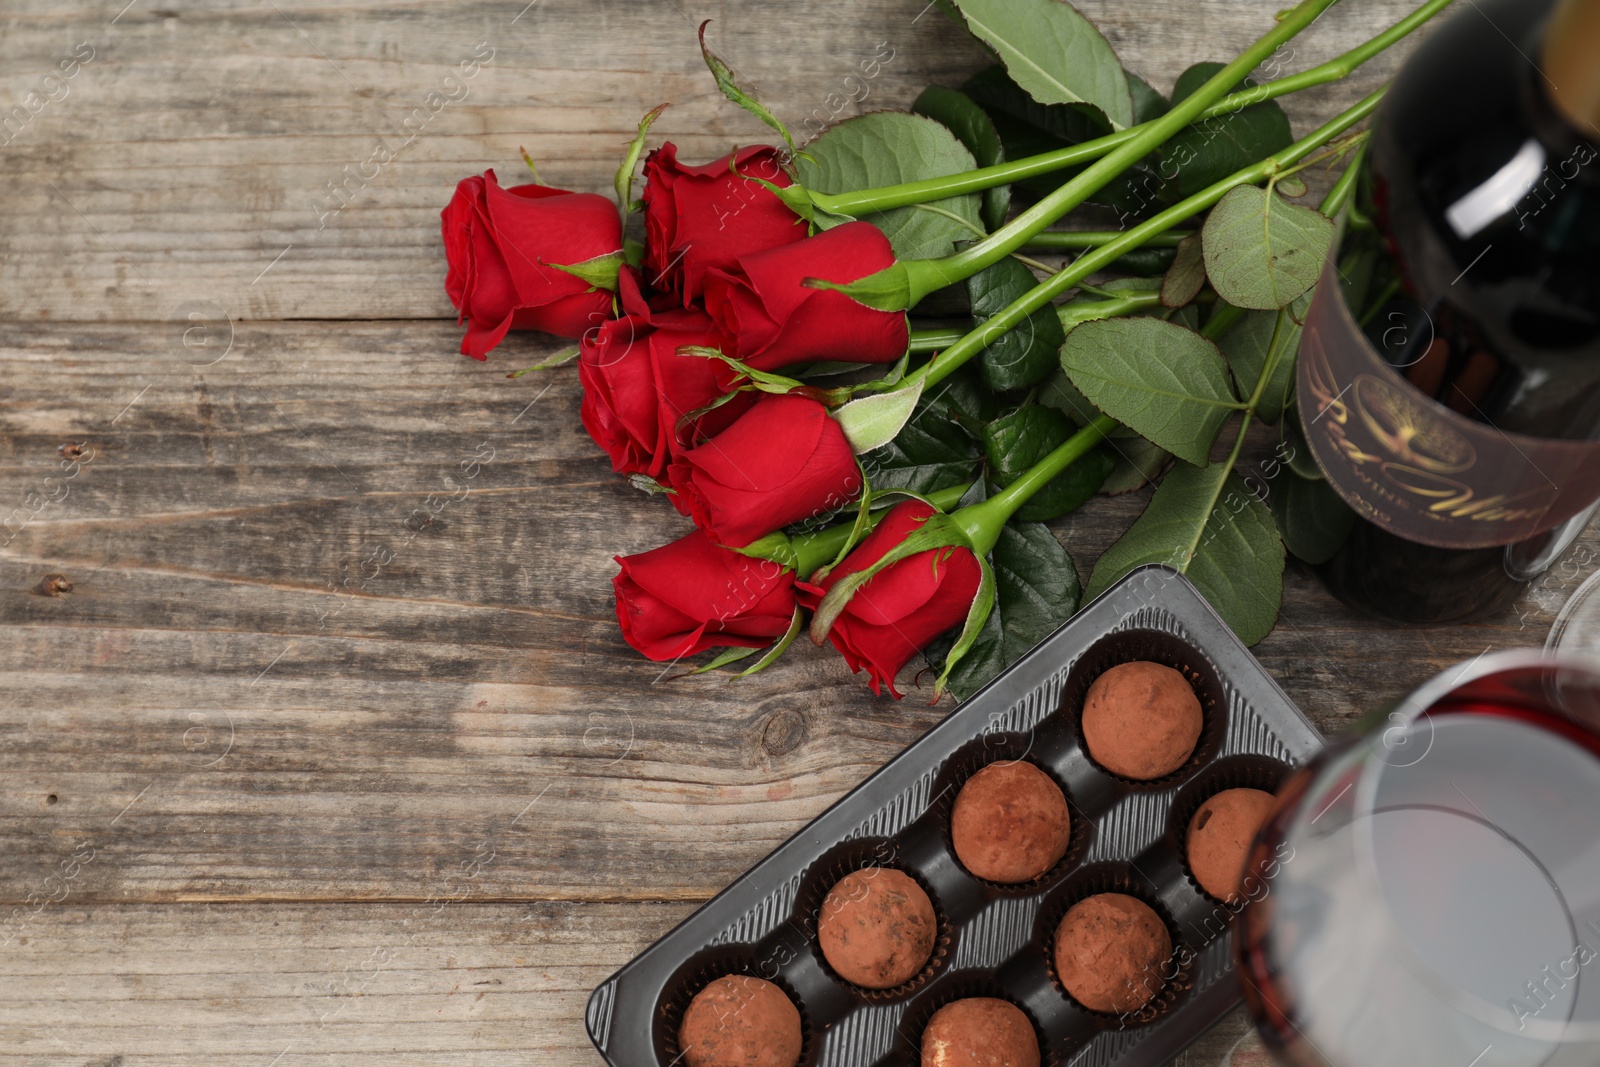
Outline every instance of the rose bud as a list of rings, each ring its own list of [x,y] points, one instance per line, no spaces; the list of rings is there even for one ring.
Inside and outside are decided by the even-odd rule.
[[[852,449],[839,424],[819,401],[794,394],[765,394],[722,433],[677,457],[667,469],[668,480],[678,494],[675,503],[718,543],[740,548],[793,522],[830,511],[854,500],[862,488],[861,474]]]
[[[770,560],[747,556],[714,544],[698,529],[676,541],[641,554],[615,557],[622,570],[613,580],[617,614],[624,637],[632,647],[653,660],[668,660],[690,655],[715,646],[761,647],[786,633],[795,610],[794,572]]]
[[[501,188],[492,169],[462,180],[441,216],[448,266],[446,292],[468,327],[460,352],[482,361],[511,328],[537,330],[572,339],[611,316],[612,294],[552,265],[573,265],[618,252],[622,245],[618,211],[612,201],[595,194],[575,193],[537,184]]]
[[[864,583],[848,601],[829,631],[829,639],[845,657],[853,672],[868,668],[872,692],[881,693],[880,684],[887,685],[894,698],[901,697],[893,682],[900,668],[932,639],[964,621],[979,589],[982,575],[979,562],[970,548],[956,546],[928,549],[887,566]],[[796,583],[801,605],[814,611],[828,591],[843,577],[869,568],[937,512],[935,507],[913,499],[895,506],[857,548],[816,584]]]
[[[708,405],[728,391],[736,373],[719,360],[677,353],[682,346],[716,347],[718,341],[708,317],[698,310],[679,309],[672,312],[632,314],[606,322],[581,342],[578,367],[583,393],[579,417],[592,438],[610,456],[614,471],[660,477],[671,458],[730,425],[756,401],[753,393],[742,393],[687,424],[683,417]]]
[[[730,343],[729,354],[758,369],[767,370],[810,360],[840,360],[867,363],[893,362],[907,350],[908,330],[905,314],[869,309],[841,292],[805,287],[808,277],[840,283],[858,280],[895,263],[888,239],[872,224],[858,221],[841,225],[790,245],[740,257],[732,268],[709,271],[705,282],[707,310]]]
[[[679,294],[685,307],[702,296],[704,275],[710,268],[730,269],[739,257],[798,241],[807,235],[807,224],[755,178],[786,188],[792,181],[779,165],[777,150],[766,146],[751,146],[704,166],[686,167],[677,162],[675,146],[668,142],[647,157],[642,171],[647,183],[642,191],[646,240],[645,268],[653,286]]]

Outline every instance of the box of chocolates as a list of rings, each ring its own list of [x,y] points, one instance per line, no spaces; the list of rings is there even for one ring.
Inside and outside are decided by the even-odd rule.
[[[1229,936],[1232,917],[1264,883],[1245,872],[1245,854],[1285,777],[1321,747],[1322,739],[1187,580],[1169,568],[1151,566],[1132,572],[916,742],[595,990],[585,1020],[596,1047],[614,1067],[950,1067],[977,1062],[1012,1067],[1130,1067],[1163,1063],[1240,1002]]]

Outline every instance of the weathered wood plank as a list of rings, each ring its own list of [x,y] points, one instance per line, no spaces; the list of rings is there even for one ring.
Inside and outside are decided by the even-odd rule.
[[[578,428],[571,371],[518,381],[445,352],[448,324],[240,324],[232,355],[205,369],[174,360],[164,331],[122,324],[6,328],[0,348],[0,500],[15,508],[59,469],[63,443],[93,451],[64,496],[8,531],[0,560],[0,840],[0,901],[22,902],[83,839],[103,851],[72,887],[73,901],[417,898],[489,842],[502,858],[478,878],[484,899],[705,899],[943,716],[917,693],[898,704],[872,697],[832,651],[799,647],[775,669],[744,682],[674,676],[624,646],[611,609],[612,554],[660,544],[688,528],[668,506],[625,487]],[[1394,632],[1345,612],[1304,576],[1290,574],[1283,623],[1256,651],[1293,697],[1329,730],[1449,664],[1495,647],[1540,641],[1564,587],[1551,586],[1499,625]],[[1138,494],[1094,501],[1058,529],[1084,571],[1144,505]],[[486,442],[494,455],[467,479],[458,464]],[[59,574],[71,591],[40,584]]]
[[[582,1027],[584,1005],[592,988],[686,914],[688,906],[668,903],[494,905],[468,901],[443,905],[258,905],[57,906],[44,909],[0,958],[7,1008],[0,1016],[0,1065],[15,1067],[133,1064],[194,1067],[456,1065],[463,1067],[589,1067],[601,1063]],[[1230,1059],[1246,1028],[1244,1013],[1235,1011],[1175,1063],[1267,1067],[1247,1054],[1252,1038]]]
[[[665,99],[674,104],[654,132],[678,142],[686,158],[713,158],[734,143],[768,140],[771,132],[718,96],[694,47],[694,26],[711,17],[715,45],[783,119],[799,129],[875,107],[905,107],[928,82],[956,84],[984,61],[980,51],[924,0],[826,1],[786,5],[700,0],[467,0],[463,2],[220,4],[173,0],[83,4],[18,0],[0,18],[0,120],[0,179],[7,191],[7,225],[0,232],[0,317],[56,320],[183,319],[192,301],[223,309],[235,319],[445,317],[437,215],[458,179],[492,165],[509,180],[520,172],[518,146],[528,146],[549,182],[603,192],[640,114]],[[1195,5],[1091,0],[1078,5],[1100,25],[1128,64],[1164,90],[1191,61],[1225,59],[1268,26],[1278,0],[1219,0]],[[1350,46],[1410,10],[1411,0],[1362,0],[1337,6],[1279,58],[1283,73],[1299,70]],[[1288,105],[1303,130],[1371,89],[1395,68],[1387,55],[1344,84],[1303,94]],[[858,69],[883,43],[894,57],[865,82]],[[43,83],[77,48],[84,57],[69,80]]]

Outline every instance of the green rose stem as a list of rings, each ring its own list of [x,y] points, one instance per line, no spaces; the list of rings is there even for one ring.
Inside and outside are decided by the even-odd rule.
[[[916,204],[979,191],[1091,161],[1147,132],[1158,119],[1072,146],[955,175],[863,190],[829,194],[812,191],[809,198],[816,206],[830,212],[849,215]],[[1410,34],[1450,4],[1453,0],[1431,0],[1379,35],[1337,57],[1300,73],[1261,84],[1228,96],[1196,113],[1199,119],[1226,115],[1283,95],[1344,78],[1362,64]]]
[[[1337,0],[1302,0],[1269,31],[1190,95],[1159,118],[1141,126],[1137,135],[1129,138],[988,237],[950,255],[932,259],[903,260],[862,279],[844,285],[808,279],[807,285],[842,291],[868,306],[883,310],[906,310],[934,291],[972,275],[1021,248],[1029,239],[1081,204],[1096,191],[1190,123],[1285,43],[1306,27]]]
[[[1204,189],[1123,233],[1121,237],[1077,258],[1071,265],[1049,278],[942,351],[926,365],[906,377],[902,388],[920,385],[925,389],[937,383],[984,349],[996,339],[1022,322],[1027,316],[1149,238],[1209,208],[1236,186],[1258,182],[1290,167],[1373,112],[1386,91],[1381,88],[1293,145]]]
[[[1121,237],[1125,231],[1045,231],[1032,236],[1024,247],[1031,251],[1059,251],[1097,248]],[[1192,231],[1173,230],[1155,236],[1144,243],[1144,247],[1174,247],[1183,239],[1191,235]]]
[[[739,551],[745,554],[768,558],[794,569],[799,578],[808,578],[819,568],[833,561],[850,537],[854,524],[846,522],[816,532],[785,538],[781,532],[762,539]],[[942,512],[956,506],[971,486],[971,482],[927,494],[925,498]],[[874,526],[882,514],[868,518],[863,534]]]
[[[1107,290],[1117,294],[1109,299],[1076,301],[1060,306],[1057,310],[1064,327],[1069,330],[1082,322],[1128,314],[1161,305],[1159,289],[1151,288],[1128,292]],[[910,330],[908,350],[912,353],[938,352],[959,342],[970,331],[959,328],[952,327]]]
[[[968,538],[976,554],[982,557],[992,551],[1006,522],[1037,492],[1098,444],[1119,426],[1109,416],[1101,415],[1033,465],[1019,478],[1000,492],[984,501],[967,506],[952,513],[951,518]]]

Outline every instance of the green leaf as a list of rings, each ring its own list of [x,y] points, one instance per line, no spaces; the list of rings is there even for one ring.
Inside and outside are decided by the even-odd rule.
[[[1098,108],[1088,104],[1043,104],[1035,100],[1012,80],[1002,65],[991,66],[970,77],[961,90],[987,112],[995,126],[1008,159],[1020,159],[1065,147],[1112,133],[1112,125]],[[1145,184],[1154,189],[1158,180],[1154,170],[1140,162],[1090,195],[1090,202],[1108,205],[1130,213],[1139,213],[1154,198],[1140,190]],[[1012,186],[1036,198],[1044,196],[1085,169],[1080,166],[1016,181]]]
[[[978,638],[993,610],[996,598],[994,570],[987,558],[979,557],[980,584],[969,607],[964,623],[953,645],[946,654],[944,666],[935,682],[933,702],[937,702],[947,686],[949,675],[965,657]]]
[[[633,201],[632,189],[637,163],[644,149],[649,128],[670,104],[663,103],[646,113],[639,123],[636,133],[614,178],[614,185],[619,206],[624,216],[630,212]]]
[[[1170,453],[1129,430],[1123,428],[1113,434],[1105,446],[1114,452],[1116,463],[1098,491],[1105,495],[1118,495],[1139,489],[1151,482],[1172,457]]]
[[[1176,249],[1158,247],[1145,246],[1133,249],[1119,257],[1108,266],[1109,270],[1145,277],[1161,276],[1172,267],[1176,258]]]
[[[837,409],[834,415],[855,452],[861,454],[884,446],[896,437],[911,415],[921,394],[922,386],[919,381],[912,386],[890,392],[874,394],[855,399]]]
[[[1066,415],[1052,407],[1031,405],[986,424],[983,433],[984,446],[992,478],[1001,489],[1012,484],[1037,462],[1072,436],[1076,428]],[[1095,494],[1116,465],[1115,454],[1103,447],[1088,453],[1036,492],[1015,514],[1023,521],[1047,521],[1065,515],[1083,504]]]
[[[1332,558],[1347,538],[1356,521],[1356,514],[1326,481],[1305,479],[1288,469],[1280,472],[1280,478],[1273,480],[1269,501],[1281,535],[1290,553],[1309,564],[1321,564]]]
[[[1063,0],[955,0],[972,33],[993,48],[1016,83],[1042,104],[1093,103],[1120,129],[1133,123],[1133,105],[1125,72],[1110,45],[1096,27]]]
[[[1197,465],[1207,464],[1211,445],[1225,419],[1240,406],[1233,395],[1225,362],[1213,342],[1188,329],[1151,317],[1107,319],[1085,323],[1070,331],[1061,350],[1062,367],[1088,400],[1103,412],[1158,445]]]
[[[1230,190],[1211,211],[1202,230],[1206,271],[1217,293],[1227,302],[1243,308],[1272,310],[1286,306],[1313,287],[1333,240],[1333,222],[1315,210],[1289,203],[1256,186],[1240,186]]]
[[[1143,513],[1122,538],[1105,551],[1095,566],[1087,595],[1092,599],[1137,566],[1160,562],[1186,574],[1244,643],[1255,644],[1272,630],[1281,602],[1284,549],[1269,509],[1245,487],[1239,477],[1220,464],[1201,469],[1181,462],[1166,476]]]
[[[933,119],[907,113],[883,111],[859,116],[832,126],[809,144],[797,162],[799,184],[817,192],[840,193],[957,174],[975,168],[974,157],[951,132]],[[953,253],[957,242],[972,239],[974,229],[981,231],[978,194],[965,194],[932,202],[932,206],[957,216],[959,222],[933,211],[919,210],[920,205],[864,213],[859,217],[879,227],[889,239],[898,260],[934,258]],[[819,215],[815,222],[823,230],[848,219]]]
[[[1269,423],[1278,422],[1294,378],[1297,350],[1303,321],[1312,295],[1307,292],[1286,307],[1277,311],[1250,310],[1217,340],[1232,370],[1240,395],[1247,397],[1252,395],[1270,353],[1278,352],[1272,375],[1261,395],[1256,410],[1258,417]]]
[[[1178,243],[1172,263],[1164,275],[1161,290],[1161,303],[1170,308],[1178,308],[1190,303],[1203,287],[1206,279],[1201,239],[1200,234],[1191,234]]]
[[[860,456],[860,461],[869,482],[877,490],[900,489],[923,495],[971,481],[980,454],[979,446],[957,420],[942,390],[938,396],[922,398],[912,416],[892,441]]]
[[[1116,495],[1141,488],[1155,477],[1170,458],[1170,453],[1140,436],[1128,427],[1119,425],[1104,446],[1115,456],[1116,463],[1098,491],[1107,495]],[[1038,395],[1039,402],[1063,412],[1079,427],[1085,426],[1101,414],[1073,384],[1064,371],[1058,370],[1041,388]]]
[[[705,40],[706,29],[712,20],[708,19],[699,24],[698,37],[704,61],[711,72],[720,91],[730,100],[775,130],[783,137],[792,157],[796,151],[795,143],[787,127],[751,94],[738,85],[732,70],[710,47]]]
[[[987,346],[978,359],[985,383],[994,391],[1003,391],[1026,388],[1037,384],[1050,375],[1057,362],[1057,353],[1066,335],[1055,306],[1047,305],[1034,311],[1021,323]],[[969,277],[966,282],[975,325],[980,325],[1037,286],[1038,282],[1030,270],[1017,260],[1007,257]]]
[[[575,345],[560,350],[544,360],[525,368],[506,374],[508,379],[517,379],[533,371],[553,368],[564,365],[577,358],[581,351],[580,346]]]
[[[1139,76],[1131,72],[1125,72],[1132,100],[1134,124],[1141,124],[1155,120],[1171,109],[1168,100]]]
[[[1280,434],[1280,448],[1278,454],[1297,475],[1310,480],[1322,480],[1324,475],[1312,454],[1304,435],[1298,410],[1291,396],[1290,401],[1285,404],[1282,420],[1279,424]]]
[[[1163,198],[1171,203],[1189,196],[1231,174],[1291,145],[1293,137],[1287,117],[1277,101],[1267,101],[1234,113],[1201,120],[1176,134],[1162,149],[1161,175],[1165,180]],[[1174,87],[1173,104],[1180,103],[1224,68],[1222,63],[1199,63],[1182,73]],[[1248,79],[1233,88],[1239,92],[1252,84]]]
[[[624,259],[624,254],[620,250],[574,264],[547,264],[554,268],[579,278],[595,288],[616,291],[620,272]]]
[[[932,118],[950,129],[972,154],[978,166],[987,167],[1003,163],[1006,158],[1000,137],[987,113],[961,91],[930,84],[912,105],[913,112]],[[1010,184],[1003,184],[984,191],[980,213],[983,224],[989,230],[998,229],[1004,222],[1010,205]]]
[[[991,557],[996,583],[996,603],[973,644],[948,675],[948,687],[960,700],[968,698],[1048,636],[1077,610],[1082,591],[1075,564],[1048,527],[1038,523],[1014,522],[1003,528]],[[948,663],[935,647],[928,650],[929,659],[942,668]]]

